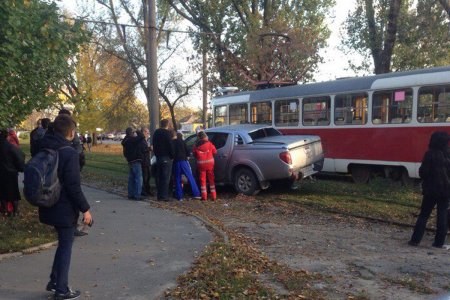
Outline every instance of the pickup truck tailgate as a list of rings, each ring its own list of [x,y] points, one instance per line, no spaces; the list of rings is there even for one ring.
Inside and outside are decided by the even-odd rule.
[[[298,170],[305,167],[310,165],[322,159],[323,159],[323,155],[321,142],[320,137],[316,136],[302,135],[284,135],[278,136],[266,137],[258,140],[258,142],[279,143],[285,144],[291,155],[292,161],[292,166],[294,170]]]

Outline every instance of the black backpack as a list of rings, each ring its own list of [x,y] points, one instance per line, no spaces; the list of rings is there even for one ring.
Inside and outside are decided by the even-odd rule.
[[[24,172],[24,195],[27,201],[34,206],[41,207],[52,207],[59,200],[61,189],[61,185],[58,178],[58,171],[59,155],[58,151],[64,148],[69,148],[69,146],[65,146],[58,149],[59,150],[47,149],[43,149],[39,152],[26,164]]]

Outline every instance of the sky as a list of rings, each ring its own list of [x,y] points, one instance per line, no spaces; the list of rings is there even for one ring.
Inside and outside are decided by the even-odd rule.
[[[355,6],[355,0],[336,0],[336,4],[331,14],[335,18],[329,18],[327,21],[331,30],[331,35],[328,41],[328,47],[319,51],[324,59],[323,63],[320,64],[316,73],[315,72],[314,80],[318,82],[332,80],[343,77],[352,77],[356,74],[350,70],[346,70],[348,67],[348,59],[343,52],[338,49],[340,42],[340,35],[339,30],[349,11],[351,9]],[[71,12],[75,12],[77,1],[75,0],[61,0],[60,6]],[[201,107],[201,96],[194,96],[190,106],[197,107]],[[138,98],[143,98],[143,94],[141,91],[137,93]],[[359,58],[352,57],[352,59],[357,59]]]

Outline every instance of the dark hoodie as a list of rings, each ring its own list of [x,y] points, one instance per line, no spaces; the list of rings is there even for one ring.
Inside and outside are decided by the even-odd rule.
[[[429,149],[425,154],[419,169],[419,175],[422,180],[422,193],[427,196],[443,198],[450,198],[450,159],[448,149],[449,135],[445,132],[434,132],[430,138]]]
[[[127,133],[126,137],[125,137],[121,143],[123,147],[123,153],[128,162],[129,163],[142,162],[143,156],[144,156],[142,148],[143,148],[142,144],[145,139],[143,135],[140,134],[135,137],[130,134]]]
[[[53,134],[46,134],[39,145],[46,145],[44,147],[56,150],[65,147],[59,151],[58,176],[62,186],[62,190],[58,202],[53,206],[49,208],[39,207],[39,218],[41,222],[52,226],[67,227],[76,226],[79,215],[79,211],[84,212],[88,211],[90,207],[81,189],[79,155],[76,150],[72,147],[70,142],[58,133],[54,132]]]

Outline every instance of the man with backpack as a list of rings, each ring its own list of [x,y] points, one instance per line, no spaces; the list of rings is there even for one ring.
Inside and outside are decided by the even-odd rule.
[[[55,204],[49,207],[39,206],[39,218],[42,223],[53,226],[58,234],[58,246],[55,255],[49,283],[47,284],[46,291],[55,291],[54,300],[67,299],[73,299],[77,298],[81,295],[81,291],[72,291],[68,285],[68,279],[74,235],[80,210],[83,214],[83,222],[88,225],[92,225],[92,217],[89,211],[90,207],[81,189],[80,174],[79,156],[76,150],[70,145],[76,133],[76,123],[69,115],[61,114],[55,120],[53,124],[53,134],[46,134],[40,143],[47,148],[58,152],[58,164],[57,169],[58,179],[61,185],[61,190],[58,198]],[[27,183],[25,179],[25,190],[27,187]]]

